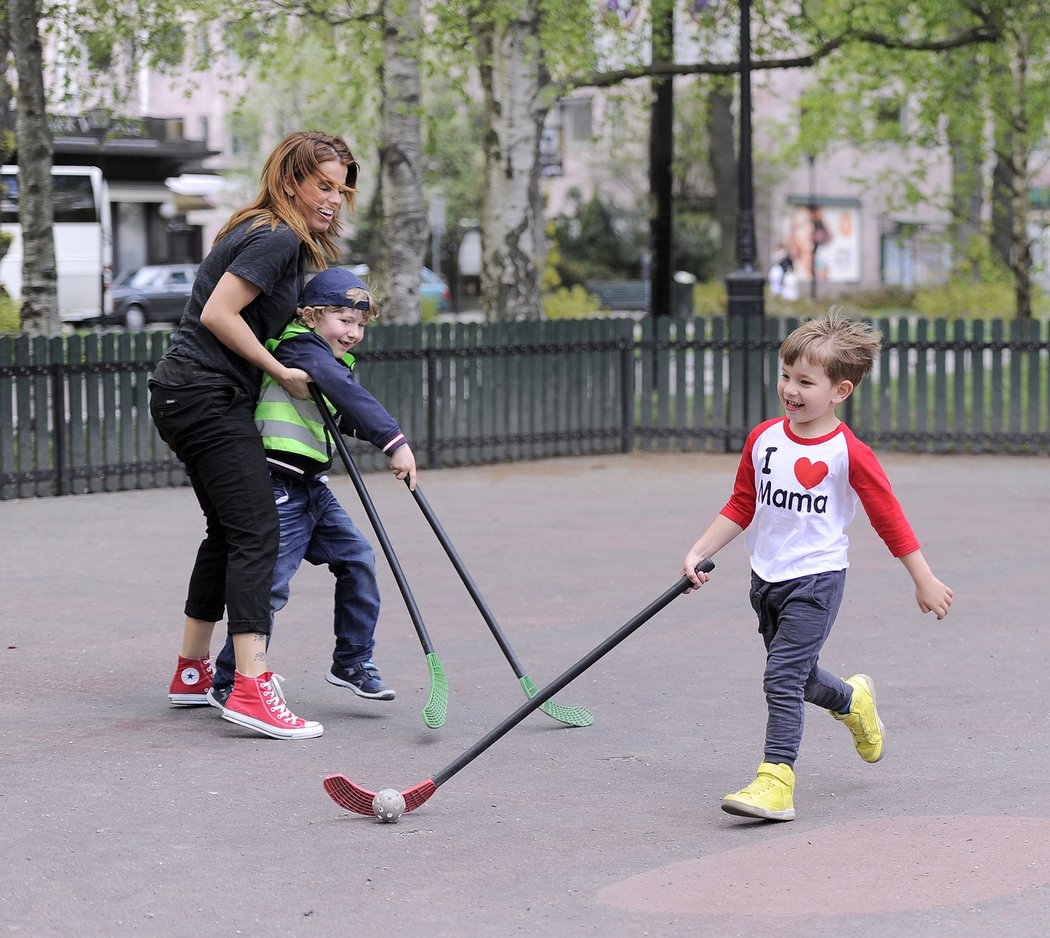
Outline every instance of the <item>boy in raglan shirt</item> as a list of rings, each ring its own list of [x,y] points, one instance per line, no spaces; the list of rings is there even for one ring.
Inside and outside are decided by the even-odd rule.
[[[934,576],[885,474],[874,453],[837,418],[835,410],[871,370],[882,341],[879,333],[834,311],[800,326],[782,343],[778,393],[787,416],[765,421],[749,433],[730,499],[685,557],[684,572],[696,588],[708,581],[708,574],[694,570],[746,529],[752,569],[750,597],[767,653],[764,682],[768,713],[764,756],[753,783],[723,798],[721,808],[733,815],[785,821],[794,819],[794,766],[803,733],[805,701],[827,710],[850,730],[858,753],[867,763],[878,762],[884,751],[884,727],[876,709],[874,681],[863,673],[843,680],[821,668],[817,659],[834,622],[844,591],[848,542],[845,532],[861,502],[875,530],[912,577],[918,608],[943,620],[951,606],[953,591]]]
[[[303,561],[328,566],[336,578],[334,613],[335,649],[326,680],[363,698],[392,701],[396,692],[383,682],[373,658],[374,636],[380,605],[373,548],[353,523],[327,484],[326,473],[332,465],[332,443],[314,401],[294,398],[273,380],[264,379],[255,415],[266,453],[280,524],[280,543],[271,592],[271,616],[288,602],[290,581]],[[366,325],[378,316],[377,306],[365,283],[347,269],[336,267],[321,272],[306,284],[296,318],[267,347],[280,362],[306,371],[328,401],[342,431],[373,444],[387,456],[393,474],[415,488],[416,468],[415,458],[396,420],[353,376],[354,358],[350,351],[362,341]],[[222,710],[234,680],[232,647],[229,642],[217,658],[208,702]]]

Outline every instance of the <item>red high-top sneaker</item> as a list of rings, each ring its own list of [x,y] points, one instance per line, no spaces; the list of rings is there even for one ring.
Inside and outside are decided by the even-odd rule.
[[[323,727],[319,722],[303,720],[295,716],[287,707],[273,679],[272,671],[255,678],[248,677],[236,671],[233,690],[225,703],[222,715],[224,719],[267,736],[282,739],[299,739],[319,737],[323,732]]]
[[[208,705],[206,694],[211,687],[214,668],[210,657],[198,658],[186,658],[180,655],[176,672],[170,684],[168,697],[171,705],[179,707]]]

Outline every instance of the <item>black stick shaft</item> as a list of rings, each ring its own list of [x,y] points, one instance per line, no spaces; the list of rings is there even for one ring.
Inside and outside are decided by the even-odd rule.
[[[310,383],[310,390],[327,429],[351,478],[388,562],[398,587],[402,595],[423,649],[427,655],[433,654],[434,649],[417,604],[376,509],[354,460],[316,384]]]
[[[675,584],[577,662],[555,679],[449,764],[431,778],[435,786],[440,786],[491,746],[520,722],[579,676],[690,587],[690,580],[684,575]],[[696,569],[707,573],[714,569],[714,562],[705,560]]]
[[[519,679],[525,677],[525,672],[491,611],[420,488],[418,484],[412,493],[425,518],[431,527],[497,642]]]

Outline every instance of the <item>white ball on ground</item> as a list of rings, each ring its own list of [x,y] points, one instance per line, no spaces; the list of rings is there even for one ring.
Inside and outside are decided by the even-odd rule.
[[[385,789],[380,791],[374,796],[372,804],[374,814],[381,821],[385,823],[396,823],[404,813],[406,808],[405,801],[401,793],[394,789]]]

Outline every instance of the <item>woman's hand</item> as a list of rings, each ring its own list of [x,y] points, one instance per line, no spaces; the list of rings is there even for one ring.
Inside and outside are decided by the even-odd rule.
[[[285,391],[297,398],[306,400],[312,397],[308,386],[312,380],[309,374],[301,369],[295,368],[284,368],[282,374],[274,376]]]

